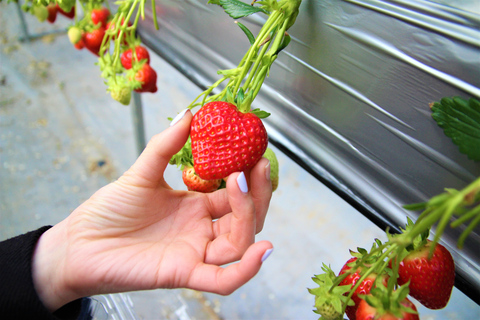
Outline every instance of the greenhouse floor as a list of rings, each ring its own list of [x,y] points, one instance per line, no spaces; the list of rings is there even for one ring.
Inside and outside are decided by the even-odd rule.
[[[40,23],[33,16],[25,15],[29,34],[35,36],[45,34],[28,41],[19,41],[23,34],[16,5],[2,1],[0,8],[0,240],[46,225],[59,222],[98,189],[119,177],[136,160],[137,152],[131,106],[123,106],[111,99],[101,78],[96,57],[86,50],[75,50],[69,42],[65,30],[71,21],[60,15],[54,24]],[[313,311],[313,298],[306,289],[315,286],[310,277],[321,272],[322,263],[327,263],[337,272],[349,257],[349,249],[360,247],[370,248],[374,238],[385,239],[385,233],[275,148],[280,162],[280,187],[274,194],[264,229],[257,239],[269,239],[276,248],[255,278],[231,295],[222,296],[183,289],[146,291],[97,296],[96,319],[318,319]],[[152,65],[158,74],[158,93],[142,95],[146,139],[168,127],[168,118],[185,108],[201,91],[157,56],[152,54]],[[480,307],[455,288],[449,305],[443,310],[433,311],[418,306],[422,319],[480,319]],[[173,188],[185,189],[178,168],[169,166],[165,177]]]

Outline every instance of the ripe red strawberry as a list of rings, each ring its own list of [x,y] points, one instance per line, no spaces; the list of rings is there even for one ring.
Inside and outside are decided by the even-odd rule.
[[[372,272],[367,278],[363,280],[359,287],[357,288],[352,296],[352,299],[355,304],[354,306],[346,306],[346,314],[350,320],[356,320],[356,315],[357,309],[361,300],[362,300],[358,295],[364,295],[369,294],[371,290],[374,285],[377,274]],[[339,285],[349,285],[349,284],[353,287],[361,277],[361,272],[362,268],[358,268],[355,272],[347,276]],[[351,257],[345,264],[339,272],[339,276],[345,273],[351,269],[349,265],[358,259],[355,257]],[[384,285],[387,285],[388,279],[389,277],[385,274],[381,274],[381,280]]]
[[[83,38],[83,36],[78,42],[74,44],[74,47],[78,50],[83,50],[81,49],[85,48],[85,42]]]
[[[234,172],[243,171],[253,167],[262,157],[267,147],[268,139],[266,130],[261,120],[254,113],[241,113],[233,103],[214,101],[206,104],[195,114],[191,123],[191,129],[192,151],[195,171],[204,180],[222,179]]]
[[[434,250],[432,258],[428,259],[430,250],[432,245],[431,241],[427,240],[426,244],[412,251],[400,262],[398,284],[403,285],[409,281],[410,295],[426,307],[432,309],[440,309],[445,307],[449,301],[454,284],[455,276],[455,265],[451,253],[442,245],[437,243]]]
[[[91,10],[90,16],[93,23],[94,24],[96,25],[100,23],[102,27],[106,27],[110,16],[110,12],[108,8],[104,7],[100,7],[102,8],[96,8]]]
[[[157,87],[156,83],[157,79],[157,74],[153,68],[148,64],[144,63],[138,71],[136,71],[134,78],[135,80],[140,82],[141,83],[141,87],[134,89],[134,91],[142,93],[143,92],[149,92],[154,93],[158,90]]]
[[[47,6],[48,14],[47,21],[50,23],[54,23],[56,19],[57,13],[56,5],[54,4],[50,4]]]
[[[182,175],[183,180],[189,191],[195,191],[199,192],[208,193],[212,192],[216,190],[220,187],[222,181],[221,179],[213,180],[204,180],[199,177],[195,172],[194,168],[190,167],[184,167]]]
[[[58,12],[67,17],[71,19],[73,19],[75,16],[75,6],[73,6],[69,12],[64,11],[57,3],[56,6]]]
[[[97,55],[99,55],[100,48],[105,34],[105,29],[104,27],[100,27],[100,28],[85,32],[84,37],[85,46],[88,50]]]
[[[418,314],[414,313],[409,313],[405,311],[400,311],[401,316],[396,315],[389,311],[384,311],[378,308],[369,305],[366,300],[360,300],[356,314],[356,320],[420,320]],[[400,303],[402,305],[415,311],[417,311],[415,306],[408,298],[404,298]]]
[[[130,48],[125,51],[121,54],[121,62],[124,68],[128,70],[132,68],[132,63],[135,63],[135,61],[140,61],[144,59],[146,59],[146,61],[147,65],[150,61],[150,58],[149,53],[145,47],[139,45],[134,48],[135,52],[136,60],[133,56],[133,52],[132,48]]]

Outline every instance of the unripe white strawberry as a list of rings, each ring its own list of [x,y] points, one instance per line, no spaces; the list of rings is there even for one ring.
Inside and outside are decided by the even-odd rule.
[[[71,43],[75,45],[76,44],[82,39],[82,32],[80,28],[76,27],[70,27],[68,30],[68,37]]]

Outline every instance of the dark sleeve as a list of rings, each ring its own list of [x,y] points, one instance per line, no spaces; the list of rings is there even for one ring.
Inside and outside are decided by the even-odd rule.
[[[83,304],[84,308],[88,298],[76,300],[64,306],[53,314],[49,312],[40,300],[34,287],[32,275],[32,259],[34,250],[37,242],[41,235],[52,226],[46,226],[36,230],[0,242],[0,313],[4,319],[34,319],[41,320],[78,319]]]

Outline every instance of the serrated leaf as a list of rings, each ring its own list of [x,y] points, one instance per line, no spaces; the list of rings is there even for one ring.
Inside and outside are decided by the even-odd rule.
[[[209,0],[208,3],[211,4],[215,4],[221,6],[228,15],[234,19],[237,19],[248,16],[255,13],[262,12],[269,15],[268,11],[261,8],[255,7],[251,5],[238,0]]]
[[[475,161],[480,161],[480,102],[473,98],[466,100],[459,97],[453,97],[451,98],[444,98],[439,102],[435,102],[432,107],[432,117],[444,131],[445,135],[449,137],[459,148],[460,152],[466,154],[471,159]]]
[[[251,31],[244,25],[237,21],[236,23],[246,35],[250,43],[250,45],[253,45],[255,42],[255,38]]]

